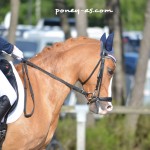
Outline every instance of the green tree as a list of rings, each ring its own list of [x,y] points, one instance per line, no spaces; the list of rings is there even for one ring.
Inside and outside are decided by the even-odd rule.
[[[143,30],[144,24],[144,16],[146,5],[147,0],[120,0],[121,6],[121,12],[122,16],[121,14],[123,25],[125,30]]]
[[[58,13],[59,19],[60,17],[61,25],[61,26],[65,34],[65,39],[66,39],[70,38],[71,34],[70,36],[70,27],[68,21],[68,17],[67,13]],[[60,10],[61,9],[65,10],[66,9],[66,5],[65,0],[53,0],[55,7],[55,8]]]
[[[139,54],[140,54],[139,57],[136,74],[135,77],[135,85],[132,92],[131,98],[129,102],[129,106],[137,107],[137,109],[143,105],[143,92],[145,81],[146,77],[145,79],[147,69],[148,59],[149,61],[150,47],[150,41],[149,43],[150,35],[150,29],[149,31],[150,23],[150,0],[148,0],[147,3],[147,8],[145,14],[145,24],[143,34],[143,38],[142,40],[140,49]],[[139,115],[132,114],[134,115],[127,115],[126,121],[126,125],[128,133],[130,133],[134,135],[137,127],[137,123]]]
[[[121,16],[125,30],[142,30],[144,25],[144,12],[146,4],[146,0],[120,0],[121,8]],[[32,9],[31,19],[31,21],[34,26],[37,22],[36,20],[35,7],[35,0],[20,0],[21,1],[19,13],[19,24],[29,24],[29,15],[31,10],[28,9]],[[54,5],[53,1],[46,0],[42,0],[41,3],[41,18],[47,18],[54,17],[55,15]],[[96,26],[103,27],[105,24],[105,19],[104,21],[105,15],[102,13],[90,13],[92,14],[87,14],[88,20],[88,26]],[[0,3],[0,22],[2,22],[7,12],[10,11],[10,0],[1,0]],[[106,8],[105,3],[107,1],[103,0],[98,0],[90,1],[92,0],[87,0],[87,8],[90,9],[90,8],[97,9],[104,9]],[[74,1],[75,0],[65,0],[66,4],[67,4],[67,8],[75,8]],[[71,17],[75,17],[75,14],[71,13],[69,13],[68,16]],[[30,6],[31,2],[32,1],[32,7]]]
[[[18,17],[19,11],[20,0],[11,0],[11,17],[9,31],[8,37],[8,41],[13,44],[15,43],[15,34],[18,21]]]
[[[2,23],[7,12],[10,11],[10,0],[1,0],[0,3],[0,23]]]

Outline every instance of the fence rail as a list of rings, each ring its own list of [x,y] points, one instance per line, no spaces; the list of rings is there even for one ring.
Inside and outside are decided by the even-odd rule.
[[[140,114],[149,115],[150,113],[150,107],[138,107],[140,108],[134,107],[130,107],[126,106],[128,107],[124,106],[118,106],[114,107],[113,111],[109,113],[122,114]]]
[[[135,107],[121,106],[114,106],[113,110],[110,112],[108,113],[113,114],[141,114],[150,115],[150,107],[138,107],[140,108]],[[61,110],[61,112],[72,113],[76,113],[76,111],[75,106],[63,106]]]
[[[77,105],[73,106],[63,106],[61,110],[61,112],[66,113],[75,113],[77,117],[76,119],[77,123],[77,133],[76,137],[77,141],[76,146],[77,144],[77,149],[75,150],[85,150],[86,148],[85,144],[86,142],[86,121],[87,115],[86,115],[89,111],[89,109],[87,105]],[[115,106],[113,110],[114,111],[108,112],[111,114],[140,114],[149,115],[150,113],[150,106],[149,108],[147,107],[142,107],[138,108],[134,107],[116,106]],[[95,114],[93,114],[95,118],[99,119],[101,115]]]

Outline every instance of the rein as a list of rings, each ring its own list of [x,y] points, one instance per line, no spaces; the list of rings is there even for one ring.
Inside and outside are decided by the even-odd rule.
[[[23,63],[22,68],[24,83],[24,90],[25,94],[24,99],[24,114],[26,118],[27,116],[27,118],[32,116],[33,112],[34,114],[35,103],[34,98],[34,94],[31,83],[30,82],[29,76],[28,73],[27,64],[25,63]],[[27,102],[27,79],[28,81],[30,92],[30,93],[32,100],[33,104],[33,108],[31,112],[31,113],[28,114],[26,110]]]
[[[24,81],[24,89],[25,93],[24,102],[25,105],[24,110],[24,114],[26,118],[31,117],[34,112],[35,105],[34,94],[31,83],[29,78],[27,65],[38,70],[39,70],[45,74],[58,81],[64,84],[69,87],[69,88],[74,90],[82,94],[87,97],[90,94],[82,89],[78,88],[78,87],[71,84],[56,76],[34,64],[25,59],[22,59],[22,64],[23,62],[22,69]],[[26,110],[27,102],[27,80],[29,84],[30,93],[32,100],[33,104],[33,108],[31,112],[28,115]]]
[[[71,84],[58,77],[47,71],[34,64],[29,61],[25,59],[22,60],[23,64],[25,64],[27,67],[27,65],[38,70],[39,70],[52,78],[64,84],[69,87],[69,88],[74,90],[86,96],[88,96],[89,93],[85,91],[82,89],[78,88],[78,87]]]
[[[34,111],[35,105],[34,99],[34,95],[31,83],[30,82],[29,76],[28,74],[28,70],[27,66],[29,66],[38,70],[49,76],[54,79],[62,83],[71,89],[75,91],[84,95],[90,101],[86,104],[90,104],[93,103],[97,101],[103,101],[110,102],[112,101],[112,97],[99,97],[100,95],[100,91],[101,85],[103,74],[105,58],[105,56],[108,56],[104,53],[103,53],[100,60],[99,60],[97,64],[89,76],[82,84],[83,85],[90,79],[98,67],[100,65],[100,69],[97,78],[97,82],[95,91],[93,93],[91,92],[87,92],[84,90],[76,86],[69,83],[62,79],[47,71],[43,69],[29,61],[23,58],[22,60],[23,66],[22,64],[22,69],[24,80],[24,86],[25,94],[24,105],[25,103],[24,111],[25,117],[31,117]],[[31,113],[27,114],[26,108],[27,100],[27,81],[28,81],[30,92],[31,97],[32,99],[33,105],[33,109],[32,109]],[[88,96],[91,95],[92,95],[89,99]],[[98,95],[97,96],[94,94],[98,93]],[[101,63],[101,66],[100,64]]]

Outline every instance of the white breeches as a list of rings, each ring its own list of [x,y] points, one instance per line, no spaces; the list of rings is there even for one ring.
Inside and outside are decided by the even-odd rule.
[[[1,70],[0,71],[0,97],[4,95],[6,95],[9,99],[11,105],[14,103],[17,98],[17,95],[14,89],[5,76]]]

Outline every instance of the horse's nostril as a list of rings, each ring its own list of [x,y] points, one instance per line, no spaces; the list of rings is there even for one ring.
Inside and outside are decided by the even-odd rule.
[[[106,110],[108,111],[112,111],[113,107],[112,105],[108,105],[107,107],[106,105]]]
[[[107,109],[111,108],[111,106],[108,106]]]

